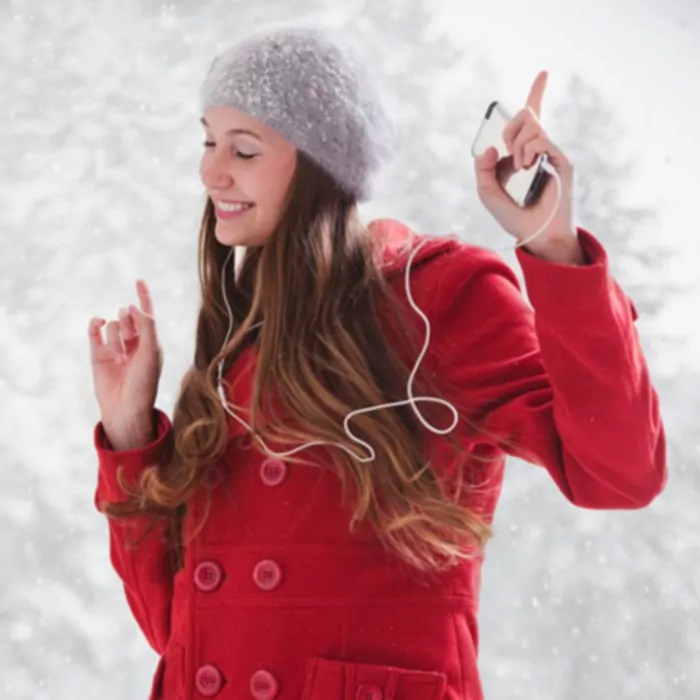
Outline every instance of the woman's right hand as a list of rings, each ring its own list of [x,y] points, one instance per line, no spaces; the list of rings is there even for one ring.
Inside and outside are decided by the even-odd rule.
[[[104,319],[92,318],[89,325],[90,350],[94,389],[101,413],[102,424],[114,450],[136,449],[150,442],[154,436],[153,413],[162,366],[162,351],[158,342],[152,302],[148,288],[144,281],[138,280],[136,285],[140,308],[133,305],[119,309],[118,319],[107,323]],[[106,324],[106,343],[103,339],[101,328]]]

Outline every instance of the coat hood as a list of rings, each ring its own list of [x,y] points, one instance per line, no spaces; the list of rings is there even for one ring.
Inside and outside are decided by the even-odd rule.
[[[372,235],[376,256],[380,263],[381,268],[388,279],[405,272],[411,254],[417,246],[421,246],[414,256],[411,265],[412,269],[424,263],[457,247],[459,243],[455,236],[447,237],[437,237],[418,234],[406,225],[396,220],[390,219],[379,219],[371,222],[368,227]]]

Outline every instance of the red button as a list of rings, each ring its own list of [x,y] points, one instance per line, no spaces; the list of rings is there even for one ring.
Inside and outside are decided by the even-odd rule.
[[[256,700],[272,700],[278,695],[278,685],[277,681],[273,675],[266,671],[262,670],[257,672],[251,677],[250,687],[252,696]]]
[[[223,578],[223,572],[221,567],[214,562],[208,561],[204,561],[197,566],[194,573],[194,581],[198,589],[204,592],[210,592],[218,588]]]
[[[280,585],[282,578],[282,572],[280,566],[275,562],[271,560],[263,560],[256,565],[253,575],[254,580],[258,588],[265,591],[271,591],[275,589]]]
[[[381,688],[374,684],[363,684],[358,689],[356,695],[356,700],[383,700],[383,693]]]
[[[285,462],[273,459],[266,459],[261,465],[260,470],[261,480],[268,486],[276,486],[283,482],[287,474],[287,466]]]
[[[221,689],[223,684],[223,680],[220,672],[214,666],[208,665],[204,665],[197,670],[195,678],[195,684],[197,689],[200,694],[208,697],[216,695]]]

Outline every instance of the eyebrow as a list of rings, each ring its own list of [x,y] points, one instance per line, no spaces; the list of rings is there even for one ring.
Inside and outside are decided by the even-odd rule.
[[[238,128],[230,129],[225,133],[228,135],[248,135],[253,137],[260,141],[263,141],[262,137],[256,133],[250,130],[246,129]],[[208,122],[203,118],[199,119],[205,128],[210,128]]]

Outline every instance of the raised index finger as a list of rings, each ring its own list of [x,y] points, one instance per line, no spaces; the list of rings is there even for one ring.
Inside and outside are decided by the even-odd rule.
[[[541,71],[536,78],[531,88],[526,102],[526,106],[531,109],[538,118],[540,117],[543,99],[548,77],[547,71]]]
[[[146,314],[153,318],[154,315],[153,310],[153,304],[149,289],[144,280],[137,280],[136,284],[141,310]]]

